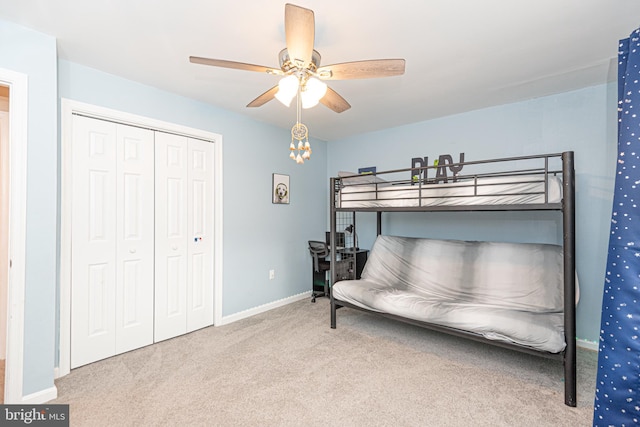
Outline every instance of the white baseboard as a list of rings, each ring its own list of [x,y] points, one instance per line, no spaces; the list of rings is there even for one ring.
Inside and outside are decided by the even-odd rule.
[[[311,297],[311,291],[307,291],[293,296],[262,305],[236,313],[222,318],[222,322],[215,326],[220,326],[232,323],[273,309]]]
[[[21,404],[32,405],[42,404],[54,399],[57,397],[57,389],[55,385],[49,388],[23,397],[21,403]]]
[[[598,344],[597,342],[589,341],[582,339],[577,339],[576,342],[577,347],[589,350],[598,352]]]

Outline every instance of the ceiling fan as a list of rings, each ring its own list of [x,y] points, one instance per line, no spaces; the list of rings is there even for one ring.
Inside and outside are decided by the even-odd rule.
[[[319,102],[336,112],[340,113],[350,108],[350,104],[340,95],[325,84],[322,80],[340,80],[374,78],[402,75],[405,70],[405,59],[387,59],[369,60],[341,63],[320,67],[321,56],[314,48],[315,23],[313,11],[293,4],[285,4],[285,25],[286,47],[279,54],[280,69],[269,67],[232,61],[190,56],[190,62],[198,64],[266,73],[284,77],[278,84],[265,92],[249,103],[246,107],[259,107],[276,98],[288,106],[295,95],[301,95],[303,108],[311,107]]]

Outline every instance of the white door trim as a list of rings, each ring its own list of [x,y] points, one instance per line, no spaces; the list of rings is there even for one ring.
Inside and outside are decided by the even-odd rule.
[[[105,108],[62,98],[61,103],[61,232],[60,279],[60,322],[59,361],[56,379],[70,373],[70,352],[71,300],[70,296],[71,284],[71,222],[72,178],[71,174],[72,134],[72,114],[79,114],[91,117],[185,136],[214,142],[214,231],[215,235],[214,250],[214,325],[222,325],[222,250],[223,246],[222,223],[223,219],[222,192],[223,188],[222,153],[222,136],[218,134]]]
[[[28,104],[28,82],[27,75],[4,69],[0,69],[0,83],[10,87],[9,99],[10,109],[10,132],[9,136],[10,162],[9,217],[9,254],[10,264],[8,281],[7,334],[7,350],[5,366],[5,403],[22,403],[23,398],[24,330],[25,263],[26,258],[26,204],[27,182],[27,146]]]

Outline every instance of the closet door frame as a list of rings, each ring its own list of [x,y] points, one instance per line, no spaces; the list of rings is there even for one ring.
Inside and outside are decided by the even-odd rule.
[[[9,145],[10,150],[9,227],[9,255],[11,262],[7,279],[7,329],[6,336],[7,350],[5,362],[5,385],[4,404],[23,404],[44,402],[57,397],[57,389],[54,385],[43,394],[23,396],[24,356],[23,346],[24,342],[24,297],[26,278],[26,214],[27,202],[26,198],[27,188],[28,100],[28,78],[26,74],[0,68],[0,84],[10,87]]]
[[[214,144],[214,181],[213,185],[214,199],[214,233],[215,237],[214,248],[214,325],[222,325],[222,253],[223,232],[222,220],[223,206],[222,135],[183,126],[63,98],[61,102],[61,215],[60,238],[61,243],[60,254],[60,315],[59,362],[54,378],[59,378],[70,373],[71,303],[71,230],[72,174],[71,161],[73,134],[73,115],[80,115],[153,130],[181,135],[186,137],[208,141]]]

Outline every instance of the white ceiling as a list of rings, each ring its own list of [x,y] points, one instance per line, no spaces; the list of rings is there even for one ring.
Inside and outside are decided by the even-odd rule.
[[[510,102],[524,100],[616,80],[617,43],[640,25],[640,0],[389,0],[291,0],[295,4],[315,11],[315,47],[322,56],[322,65],[366,59],[406,58],[406,74],[398,77],[329,82],[353,107],[339,115],[321,105],[302,112],[302,120],[309,128],[312,137],[329,140]],[[275,100],[253,110],[245,107],[250,101],[277,83],[277,77],[253,72],[210,67],[189,63],[188,56],[193,55],[278,67],[278,52],[285,47],[284,22],[284,0],[118,0],[98,1],[76,0],[0,0],[0,19],[8,20],[56,37],[61,58],[205,102],[287,129],[295,123],[295,105],[288,109]]]

